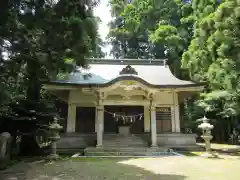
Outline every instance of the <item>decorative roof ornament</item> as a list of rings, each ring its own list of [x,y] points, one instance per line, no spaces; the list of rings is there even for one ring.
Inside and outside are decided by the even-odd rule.
[[[134,68],[129,65],[126,66],[126,67],[121,70],[119,74],[121,75],[124,74],[133,74],[138,75],[138,73]]]

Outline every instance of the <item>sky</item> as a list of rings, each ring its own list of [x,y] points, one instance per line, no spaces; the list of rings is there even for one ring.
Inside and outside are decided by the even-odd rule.
[[[101,0],[99,5],[94,9],[94,15],[100,17],[101,21],[102,21],[99,27],[99,33],[101,37],[103,40],[104,42],[106,39],[106,37],[109,31],[109,29],[107,25],[110,22],[111,18],[110,7],[108,5],[108,0]],[[109,56],[110,47],[111,49],[110,45],[105,45],[107,46],[103,48],[104,53],[105,52],[109,54],[104,58],[111,58],[110,54]]]

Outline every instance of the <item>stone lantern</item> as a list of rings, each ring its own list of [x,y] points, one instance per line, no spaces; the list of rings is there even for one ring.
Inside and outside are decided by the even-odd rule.
[[[214,126],[209,123],[209,119],[204,116],[204,117],[198,120],[203,122],[199,125],[198,124],[198,128],[202,130],[202,136],[200,136],[204,139],[205,143],[205,148],[206,152],[202,155],[205,157],[214,157],[217,155],[213,155],[211,152],[211,146],[210,142],[213,137],[211,134],[211,130],[212,130]]]
[[[50,159],[56,159],[58,158],[57,149],[57,142],[60,138],[60,135],[59,134],[62,128],[63,128],[58,122],[58,118],[56,117],[54,117],[52,122],[49,127],[50,131],[50,135],[49,139],[51,142],[51,154],[47,157]]]

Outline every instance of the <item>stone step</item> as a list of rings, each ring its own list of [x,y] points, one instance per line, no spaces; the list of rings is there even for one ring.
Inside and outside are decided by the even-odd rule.
[[[121,142],[126,141],[134,141],[145,142],[145,140],[139,139],[104,139],[103,137],[103,140],[108,141],[117,141]]]
[[[145,157],[150,156],[168,156],[172,155],[173,156],[177,156],[177,155],[171,152],[88,152],[86,153],[85,151],[84,156],[147,156]]]
[[[105,146],[112,147],[120,146],[118,147],[127,147],[131,146],[140,147],[146,147],[149,145],[145,143],[125,143],[127,142],[123,143],[125,142],[121,143],[109,143],[103,142],[104,147]]]
[[[123,142],[128,143],[128,142],[131,143],[148,143],[146,141],[138,140],[130,140],[132,141],[126,140],[120,140],[122,141],[114,140],[103,140],[103,142],[112,143],[125,143]]]
[[[89,147],[84,150],[84,155],[87,156],[160,156],[169,154],[174,155],[168,148],[160,147],[155,148],[143,147],[107,147],[105,146],[102,148]]]
[[[103,143],[104,146],[106,147],[113,148],[118,147],[123,148],[127,148],[131,146],[138,147],[149,147],[148,144],[133,144],[129,145],[125,144],[107,144]]]
[[[151,148],[149,147],[127,147],[115,146],[113,147],[105,146],[100,148],[92,147],[85,148],[85,151],[103,152],[110,151],[118,151],[131,152],[133,151],[138,152],[165,152],[169,150],[168,148],[162,147]]]
[[[134,144],[128,145],[130,144],[109,144],[103,143],[104,146],[109,147],[125,147],[126,148],[131,146],[138,147],[148,147],[148,144]]]
[[[123,140],[124,139],[119,140],[115,139],[117,140],[111,140],[103,139],[103,141],[108,142],[117,142],[121,143],[126,142],[130,142],[135,143],[133,142],[140,143],[144,143],[147,141],[134,139],[132,140],[127,140],[129,139]]]
[[[112,138],[114,139],[119,138],[130,139],[132,138],[137,139],[135,138],[139,139],[143,139],[142,138],[141,136],[133,135],[124,136],[122,135],[103,135],[103,138],[113,139]]]
[[[125,138],[121,139],[104,139],[103,137],[103,140],[108,141],[121,141],[119,142],[126,141],[140,141],[145,142],[145,140],[139,139],[126,139],[128,138],[124,139]]]
[[[148,142],[139,137],[133,135],[131,136],[104,136],[103,139],[104,144],[128,144],[126,145],[130,144],[128,145],[133,144],[148,144]]]
[[[103,138],[103,140],[110,141],[145,141],[145,140],[134,138],[130,139],[126,138],[120,138],[122,139],[118,138],[120,139],[117,138],[113,139],[109,139]]]

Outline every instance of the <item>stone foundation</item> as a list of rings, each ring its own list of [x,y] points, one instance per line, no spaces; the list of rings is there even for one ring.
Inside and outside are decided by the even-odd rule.
[[[66,153],[79,152],[79,151],[84,149],[89,146],[95,146],[96,140],[96,135],[95,133],[89,134],[70,133],[69,133],[65,133],[67,134],[61,134],[61,138],[57,143],[57,148],[58,152],[62,153]]]
[[[57,143],[57,147],[58,151],[63,152],[72,152],[76,151],[77,153],[81,148],[82,150],[88,147],[95,147],[96,145],[96,135],[95,133],[89,134],[67,133],[68,134],[63,134],[62,133],[61,138]],[[168,133],[164,134],[157,134],[157,143],[159,147],[167,147],[174,148],[191,147],[196,146],[196,135],[194,134],[169,133]],[[151,138],[150,134],[140,134],[132,136],[133,135],[127,136],[123,136],[116,134],[107,134],[103,135],[103,145],[110,146],[116,145],[120,143],[119,140],[121,140],[121,145],[125,145],[129,147],[134,147],[139,142],[138,147],[143,146],[141,147],[146,147],[146,146],[151,144],[147,142],[150,142]],[[116,141],[116,137],[117,139],[119,141]],[[141,142],[146,142],[144,143],[140,143]]]
[[[160,146],[180,147],[187,146],[192,146],[196,145],[196,136],[195,134],[191,134],[173,133],[167,133],[163,134],[157,134],[157,144]]]

